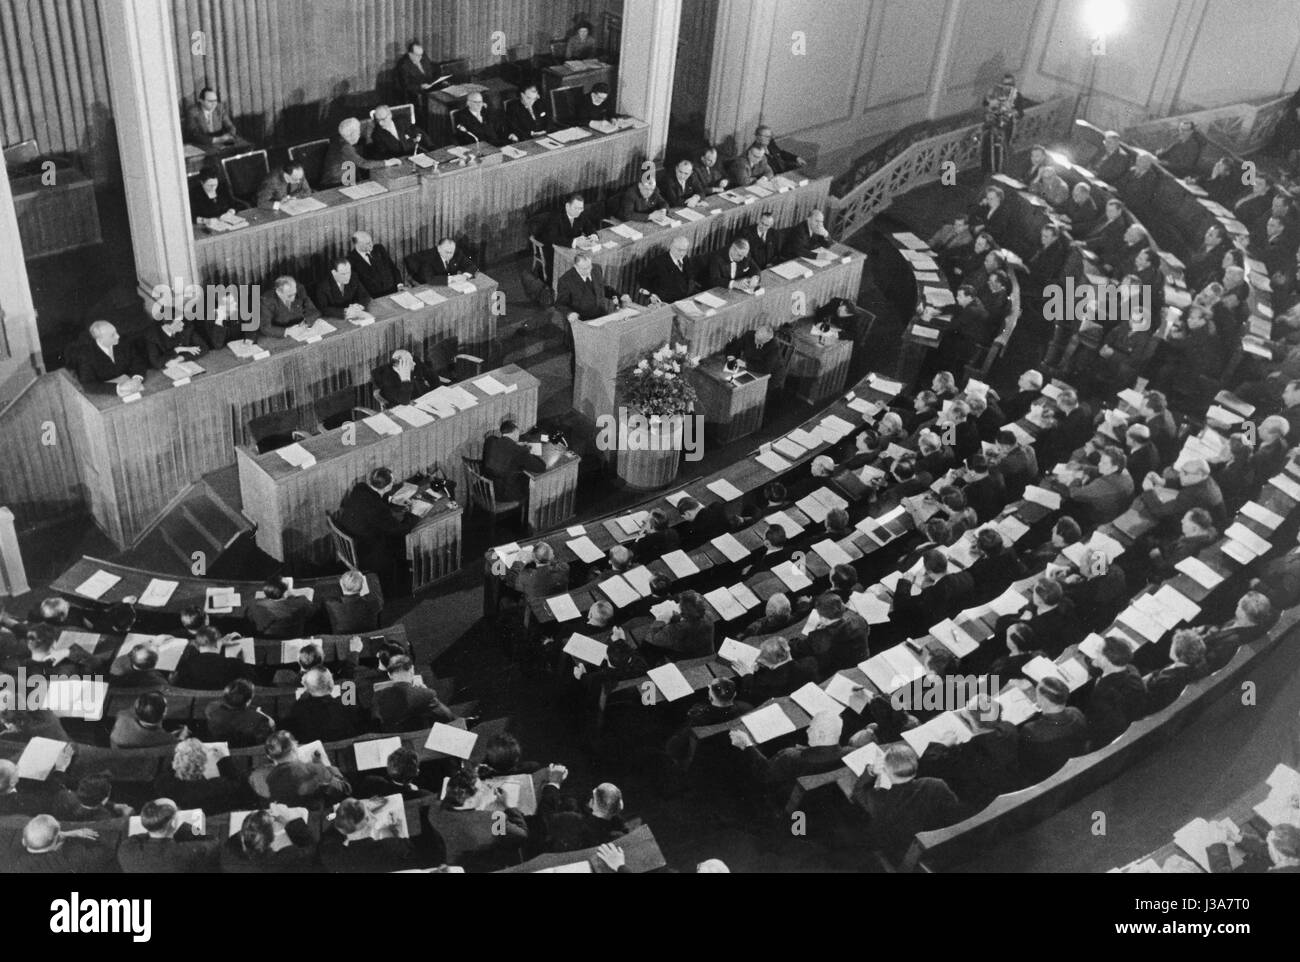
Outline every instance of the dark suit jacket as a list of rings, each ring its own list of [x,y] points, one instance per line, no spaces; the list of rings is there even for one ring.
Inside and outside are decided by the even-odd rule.
[[[721,182],[728,179],[724,169],[717,164],[706,168],[698,159],[694,164],[692,178],[695,184],[694,191],[699,193],[703,197],[707,195],[711,189],[719,187]]]
[[[219,218],[230,210],[238,210],[240,205],[236,203],[231,194],[227,185],[219,180],[215,197],[209,198],[199,183],[195,182],[190,191],[191,216],[196,219],[202,218],[209,219]]]
[[[365,483],[358,483],[344,499],[339,516],[339,526],[356,540],[360,566],[365,570],[390,570],[393,564],[392,557],[398,552],[392,542],[406,531],[405,525],[394,517],[386,499]]]
[[[731,258],[728,250],[722,250],[710,256],[706,268],[705,284],[707,288],[728,288],[732,281],[754,276],[758,276],[761,272],[748,256],[736,263],[735,278],[731,273]]]
[[[637,561],[644,564],[657,559],[679,547],[681,540],[679,532],[671,528],[660,531],[651,531],[630,545]]]
[[[1185,665],[1172,664],[1151,674],[1146,681],[1146,713],[1155,713],[1167,707],[1176,700],[1188,684],[1196,680],[1199,675],[1198,669]]]
[[[703,200],[707,194],[701,189],[701,184],[694,178],[694,171],[687,179],[685,186],[680,183],[675,170],[667,170],[658,182],[659,192],[668,206],[675,208],[685,207],[688,199],[692,196],[698,195]]]
[[[802,222],[789,230],[786,235],[783,250],[783,257],[788,260],[798,257],[809,257],[816,248],[829,247],[831,241],[828,236],[812,233],[806,222]]]
[[[491,109],[485,106],[480,121],[465,107],[452,112],[451,120],[457,141],[460,145],[471,146],[477,141],[483,144],[498,146],[504,141],[497,117]]]
[[[355,736],[359,731],[356,708],[344,705],[340,699],[323,696],[319,697],[304,693],[296,702],[283,725],[303,744],[316,740],[324,742],[340,741]]]
[[[527,447],[506,437],[495,436],[485,439],[482,462],[484,475],[493,480],[497,501],[524,501],[528,496],[528,480],[523,471],[544,472],[546,465],[542,458],[530,453]]]
[[[314,290],[313,300],[325,317],[340,318],[344,317],[346,308],[352,304],[358,304],[364,308],[370,303],[371,297],[354,274],[346,286],[341,290],[332,276],[327,276],[318,282]]]
[[[665,199],[658,189],[654,190],[648,198],[642,195],[638,185],[634,184],[619,195],[617,211],[618,219],[625,221],[648,221],[650,213],[665,210],[667,206]]]
[[[401,381],[391,364],[378,368],[374,376],[374,385],[388,405],[406,404],[434,389],[438,382],[423,362],[418,362],[408,381]]]
[[[848,611],[834,624],[820,626],[803,638],[796,639],[792,647],[792,655],[796,658],[811,656],[816,660],[820,679],[825,679],[837,671],[855,666],[868,658],[870,653],[868,647],[869,625],[857,612]]]
[[[254,626],[258,637],[279,638],[292,638],[301,637],[315,609],[313,602],[302,596],[296,595],[278,599],[268,598],[252,600],[244,609],[245,618]]]
[[[236,135],[236,129],[228,109],[224,103],[219,102],[213,112],[211,124],[207,123],[201,104],[192,104],[186,109],[183,127],[186,142],[198,146],[207,146],[212,145],[216,137],[226,135]]]
[[[75,370],[80,381],[87,385],[106,383],[118,377],[145,373],[145,366],[126,343],[120,342],[113,348],[114,356],[110,359],[93,341],[88,338],[79,345],[76,356]]]
[[[1020,764],[1026,778],[1033,782],[1042,780],[1059,770],[1069,758],[1083,753],[1087,747],[1088,727],[1083,713],[1075,707],[1066,707],[1062,711],[1048,715],[1037,715],[1025,722],[1020,731]]]
[[[214,691],[222,690],[231,682],[239,678],[251,678],[253,674],[252,667],[241,660],[227,657],[222,652],[201,652],[190,646],[183,654],[172,677],[172,684],[178,687]]]
[[[852,800],[869,818],[866,843],[896,862],[902,858],[917,833],[947,826],[961,819],[962,813],[957,797],[945,783],[937,778],[919,777],[887,789],[877,789],[868,773],[859,782],[853,793]]]
[[[539,231],[537,236],[543,243],[554,246],[571,247],[575,238],[592,234],[598,232],[599,226],[586,209],[572,224],[567,214],[562,208],[546,220]]]
[[[404,282],[403,275],[383,245],[375,244],[370,253],[368,262],[354,249],[348,254],[348,259],[352,266],[352,279],[359,283],[371,298],[375,298],[392,294],[396,291],[399,284]]]
[[[421,85],[435,81],[439,75],[433,62],[425,55],[418,66],[405,53],[399,61],[396,70],[398,84],[406,101],[418,104],[428,95],[423,89]]]
[[[472,258],[458,246],[449,263],[445,262],[436,247],[415,253],[409,256],[405,262],[413,278],[419,283],[446,286],[450,275],[466,273],[472,275],[477,273],[477,267]]]
[[[543,104],[543,100],[539,99],[533,105],[532,114],[517,100],[511,102],[506,106],[505,115],[507,133],[512,134],[520,141],[528,140],[543,135],[552,128],[549,110]]]
[[[723,502],[715,502],[702,508],[690,523],[685,534],[684,543],[689,549],[703,544],[722,534],[729,532],[732,528],[730,517]]]
[[[981,808],[999,794],[1015,790],[1020,785],[1019,764],[1019,735],[1016,727],[1008,722],[999,720],[987,723],[988,728],[965,743],[951,746],[931,742],[921,759],[918,774],[940,779],[949,785],[963,803],[973,808]],[[999,676],[1004,682],[1007,676]]]
[[[751,329],[725,345],[724,354],[741,357],[745,362],[748,369],[759,374],[770,374],[775,372],[778,363],[779,346],[775,337],[770,338],[761,348],[757,345],[755,333]]]
[[[365,596],[355,595],[326,600],[324,604],[332,634],[349,634],[376,630],[380,625],[380,619],[383,608],[383,602],[378,583],[373,579],[368,579],[371,591]]]
[[[741,237],[749,243],[750,249],[750,258],[758,268],[763,269],[782,261],[782,232],[775,227],[769,229],[763,239],[758,236],[758,230],[756,225],[751,225],[742,232]]]
[[[694,293],[698,285],[694,281],[689,257],[684,261],[681,269],[678,268],[668,251],[661,251],[652,258],[643,269],[638,279],[639,287],[657,296],[666,303],[682,300]]]
[[[576,312],[582,320],[590,320],[610,313],[609,299],[618,295],[615,289],[606,285],[601,267],[592,264],[589,282],[583,281],[576,268],[571,268],[560,277],[556,287],[555,308],[563,313]]]
[[[433,690],[416,686],[410,682],[400,682],[375,690],[372,711],[383,732],[400,732],[431,726],[435,721],[445,723],[453,720],[453,714],[440,700]]]
[[[144,834],[124,838],[118,849],[118,863],[126,873],[183,874],[209,872],[215,869],[221,842],[212,838],[195,836],[190,826],[186,824],[181,826],[172,838],[156,839]]]
[[[196,329],[191,322],[185,321],[180,331],[176,334],[167,334],[160,322],[146,329],[143,339],[148,366],[152,370],[163,370],[172,360],[183,356],[177,354],[177,348],[199,346]],[[184,358],[189,359],[188,353]]]
[[[275,337],[284,337],[286,329],[300,323],[313,324],[322,314],[307,295],[303,286],[299,285],[295,296],[290,305],[286,306],[274,290],[262,294],[260,326],[257,333]]]
[[[323,161],[320,185],[324,187],[335,187],[344,186],[345,174],[345,165],[351,164],[352,185],[368,179],[370,169],[380,165],[364,157],[359,146],[348,143],[337,135],[331,139]]]
[[[596,106],[589,95],[580,99],[575,112],[577,125],[588,125],[593,121],[612,122],[615,116],[615,107],[613,95],[607,97],[603,104]]]
[[[379,159],[401,158],[412,156],[421,146],[428,147],[432,145],[432,139],[419,125],[394,117],[393,123],[397,136],[377,124],[372,125],[369,142],[369,153],[372,158]]]
[[[1092,170],[1096,177],[1113,187],[1118,187],[1121,180],[1125,177],[1133,162],[1133,157],[1125,147],[1119,146],[1110,156],[1100,153],[1092,159]]]
[[[1147,694],[1142,677],[1133,666],[1129,665],[1122,671],[1103,676],[1095,682],[1085,708],[1091,744],[1094,750],[1108,744],[1146,712]]]

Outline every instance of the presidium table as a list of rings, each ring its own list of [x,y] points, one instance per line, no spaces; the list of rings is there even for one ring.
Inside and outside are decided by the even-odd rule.
[[[238,358],[228,346],[196,358],[203,372],[176,383],[162,372],[150,371],[139,399],[125,403],[111,389],[87,392],[66,370],[60,371],[68,421],[80,459],[94,483],[86,485],[92,514],[108,536],[122,548],[132,543],[186,486],[235,462],[237,446],[251,443],[247,422],[255,416],[273,411],[303,407],[335,390],[370,383],[373,370],[401,346],[425,355],[431,345],[455,334],[464,350],[486,350],[496,337],[496,319],[490,306],[497,282],[481,273],[472,279],[472,294],[441,287],[415,289],[434,302],[408,310],[383,297],[369,305],[374,322],[360,328],[340,319],[327,320],[336,330],[311,344],[288,338],[262,338],[257,344],[266,357]]]
[[[777,179],[780,187],[753,186],[710,196],[693,208],[683,208],[664,212],[672,226],[651,221],[634,221],[599,230],[600,249],[584,249],[595,265],[600,266],[608,284],[625,293],[634,294],[638,277],[650,259],[667,248],[676,237],[684,237],[689,241],[691,256],[696,259],[725,247],[746,228],[756,223],[763,212],[771,211],[775,218],[775,229],[784,230],[798,223],[815,210],[824,210],[829,196],[830,177],[823,177],[810,181],[793,173]],[[554,254],[553,287],[583,249],[556,247]]]
[[[461,457],[479,458],[484,437],[506,417],[531,426],[537,418],[538,380],[513,364],[459,383],[472,403],[443,417],[407,406],[391,409],[379,418],[350,423],[290,447],[258,455],[241,447],[236,453],[244,513],[257,525],[257,546],[274,558],[292,564],[321,563],[333,555],[326,513],[337,509],[345,495],[375,467],[388,467],[396,479],[410,478],[439,465],[450,478],[462,477]],[[407,536],[407,550],[420,588],[459,568],[461,507],[440,500]],[[462,478],[457,499],[468,499],[470,491]],[[295,464],[301,451],[310,457]]]
[[[541,211],[559,210],[563,197],[575,191],[599,192],[631,184],[647,150],[647,129],[642,121],[624,120],[629,126],[607,133],[583,126],[501,149],[482,145],[475,154],[466,148],[446,148],[393,162],[355,187],[323,190],[312,196],[325,206],[295,214],[257,209],[240,212],[249,226],[215,233],[204,227],[195,227],[195,246],[199,277],[203,283],[269,284],[276,275],[291,273],[304,279],[322,274],[328,258],[348,253],[352,232],[366,230],[399,262],[413,252],[432,248],[443,236],[453,236],[491,264],[528,248],[528,218]]]

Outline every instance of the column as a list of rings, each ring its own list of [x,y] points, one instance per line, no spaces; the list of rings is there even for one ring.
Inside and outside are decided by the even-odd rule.
[[[961,0],[949,0],[946,6],[942,26],[937,58],[930,86],[930,94],[926,115],[927,120],[933,120],[938,117],[948,81],[949,68],[954,37],[960,9]]]
[[[0,163],[0,408],[25,388],[42,369],[36,318],[8,173]]]
[[[667,142],[682,4],[682,0],[627,0],[624,6],[618,74],[617,111],[645,120],[648,124],[648,151],[651,159],[662,160]]]
[[[751,142],[754,130],[762,120],[762,108],[775,14],[775,0],[719,0],[705,124],[709,138],[723,156],[738,154]]]
[[[102,4],[102,27],[109,73],[111,101],[117,133],[140,294],[148,306],[153,305],[149,292],[155,285],[192,284],[201,280],[197,275],[180,120],[181,97],[176,78],[176,53],[170,0],[132,0],[128,3]]]

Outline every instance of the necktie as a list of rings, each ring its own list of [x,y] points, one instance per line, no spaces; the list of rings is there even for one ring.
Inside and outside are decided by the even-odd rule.
[[[734,260],[730,260],[731,278],[733,281],[736,277],[737,269],[737,264]]]

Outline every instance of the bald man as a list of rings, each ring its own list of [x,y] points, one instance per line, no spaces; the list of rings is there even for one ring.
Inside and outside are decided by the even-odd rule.
[[[367,160],[357,148],[361,138],[361,125],[359,119],[348,117],[339,123],[336,136],[332,138],[323,162],[321,185],[327,187],[352,186],[368,178],[370,171],[384,166],[384,162]]]
[[[107,321],[100,320],[91,324],[89,330],[89,342],[77,355],[74,362],[74,371],[85,386],[110,383],[129,393],[131,388],[138,388],[143,382],[144,367],[139,358],[120,341],[120,336],[114,325]]]
[[[59,822],[50,815],[39,815],[28,822],[21,833],[13,832],[0,857],[8,872],[28,874],[102,873],[116,870],[114,845],[115,839],[101,838],[98,832],[90,829],[62,830]]]
[[[660,252],[647,263],[638,278],[639,294],[648,300],[652,306],[666,302],[670,303],[690,297],[698,288],[690,261],[690,240],[683,236],[677,236],[671,242],[668,250]]]
[[[359,231],[353,234],[348,259],[352,267],[352,275],[371,298],[386,296],[406,289],[404,276],[383,245],[375,243],[368,232]]]
[[[451,119],[457,142],[462,145],[470,146],[481,145],[500,146],[503,141],[498,120],[489,110],[481,92],[474,91],[467,96],[465,107],[454,111]]]
[[[409,122],[403,117],[395,117],[390,107],[381,104],[373,110],[373,124],[369,137],[369,153],[372,158],[384,160],[411,156],[423,149],[428,149],[433,145],[427,133],[416,124]]]
[[[760,271],[749,256],[749,243],[742,239],[734,241],[726,251],[721,251],[711,257],[707,266],[705,282],[709,288],[738,289],[752,292],[758,287]]]

